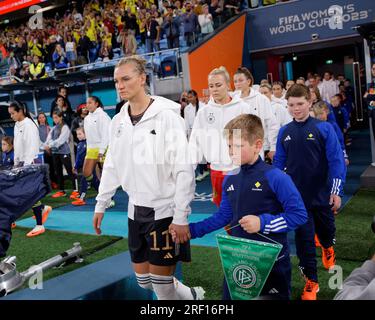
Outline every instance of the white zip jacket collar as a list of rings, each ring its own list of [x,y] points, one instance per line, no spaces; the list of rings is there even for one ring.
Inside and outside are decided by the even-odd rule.
[[[190,204],[194,197],[195,183],[195,177],[193,167],[190,162],[184,121],[180,115],[180,105],[170,100],[161,97],[153,96],[154,101],[146,111],[141,120],[134,127],[131,122],[128,111],[129,106],[127,102],[118,114],[114,117],[110,125],[109,146],[103,170],[95,212],[104,212],[106,207],[119,186],[129,195],[129,206],[128,215],[130,219],[134,219],[134,205],[154,208],[156,221],[168,217],[173,217],[173,223],[183,225],[188,223],[187,218],[191,211]]]

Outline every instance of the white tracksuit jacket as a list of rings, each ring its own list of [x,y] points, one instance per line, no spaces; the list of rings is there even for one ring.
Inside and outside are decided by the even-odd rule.
[[[255,90],[251,89],[249,96],[242,98],[243,101],[247,103],[250,107],[250,113],[256,115],[261,119],[264,130],[264,144],[263,149],[265,150],[276,151],[276,146],[277,138],[280,127],[273,113],[273,109],[271,103],[267,97]],[[240,92],[236,91],[235,94],[240,94]],[[262,159],[263,157],[263,153],[261,153]]]
[[[24,165],[32,164],[34,159],[38,158],[39,149],[41,142],[39,137],[39,133],[38,128],[34,122],[30,118],[26,118],[23,120],[15,123],[14,132],[14,162],[17,166],[20,162],[24,162]]]
[[[196,107],[195,107],[191,104],[189,104],[185,107],[184,112],[184,117],[186,129],[186,131],[188,138],[190,137],[191,133],[194,123],[196,116]],[[200,108],[202,105],[203,104],[200,104]]]
[[[284,108],[288,108],[287,101],[284,96],[280,98],[278,98],[272,95],[272,101],[276,103],[281,104]]]
[[[170,100],[155,96],[154,101],[147,110],[140,121],[134,127],[128,114],[129,103],[124,104],[120,112],[111,120],[109,135],[109,146],[103,168],[95,212],[104,212],[106,207],[119,186],[129,195],[128,217],[134,220],[134,205],[155,208],[155,220],[172,217],[175,224],[184,225],[188,223],[187,218],[191,211],[190,204],[194,197],[195,185],[195,176],[189,153],[184,121],[180,114],[180,105]]]
[[[229,155],[227,143],[224,134],[224,128],[227,123],[239,115],[251,113],[250,107],[237,95],[233,95],[232,99],[229,103],[224,105],[216,104],[212,98],[204,108],[200,108],[196,116],[189,142],[189,147],[192,158],[193,164],[196,165],[205,159],[210,163],[213,170],[222,171],[229,171],[235,169],[236,167],[232,162]]]
[[[84,122],[84,128],[86,137],[87,145],[87,149],[99,148],[99,153],[104,154],[105,151],[108,145],[109,137],[109,127],[111,119],[108,115],[103,109],[99,107],[92,114],[91,112],[85,117]]]
[[[274,101],[271,101],[271,105],[273,109],[273,112],[277,121],[277,122],[279,125],[281,127],[287,124],[293,120],[293,119],[288,110],[282,105]]]
[[[323,80],[319,86],[317,87],[319,88],[322,100],[329,102],[330,102],[330,100],[334,95],[339,93],[339,88],[337,83],[335,80],[331,79],[327,81],[328,80],[323,79]]]

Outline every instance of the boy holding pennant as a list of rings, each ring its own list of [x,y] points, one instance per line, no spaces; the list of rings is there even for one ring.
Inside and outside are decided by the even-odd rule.
[[[210,217],[200,222],[190,224],[191,238],[201,237],[206,234],[224,227],[230,223],[231,229],[231,236],[269,243],[278,243],[282,245],[282,249],[260,293],[262,299],[290,299],[291,268],[287,236],[287,232],[295,229],[307,222],[307,214],[301,197],[290,177],[278,169],[263,162],[259,155],[263,146],[264,132],[260,118],[254,115],[244,114],[233,119],[225,126],[225,130],[230,156],[234,164],[239,167],[226,176],[223,185],[222,198],[219,210]],[[237,298],[229,293],[227,283],[224,281],[224,288],[223,299]]]

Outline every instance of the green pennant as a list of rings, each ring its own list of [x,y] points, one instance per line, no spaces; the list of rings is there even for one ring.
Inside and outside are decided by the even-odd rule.
[[[217,235],[217,240],[222,264],[229,291],[231,295],[232,300],[249,300],[258,297],[262,290],[264,285],[283,246],[279,244],[268,243],[225,235]]]

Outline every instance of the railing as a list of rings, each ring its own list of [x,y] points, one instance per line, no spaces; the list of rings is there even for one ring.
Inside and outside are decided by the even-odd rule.
[[[123,56],[106,61],[95,61],[95,62],[82,65],[72,66],[67,68],[59,69],[55,69],[47,72],[48,77],[53,77],[58,74],[65,74],[73,72],[81,71],[85,71],[102,68],[114,66],[122,59],[125,57]],[[161,56],[170,53],[175,56],[176,66],[176,76],[179,77],[181,76],[180,71],[179,60],[181,52],[179,48],[175,48],[173,49],[168,49],[155,52],[151,53],[140,54],[140,56],[143,56],[149,64],[152,65],[148,67],[153,70],[154,75],[160,78],[160,72],[154,67],[162,62]],[[0,78],[0,85],[8,84],[18,82],[26,82],[14,76],[6,76]]]

